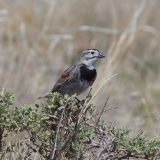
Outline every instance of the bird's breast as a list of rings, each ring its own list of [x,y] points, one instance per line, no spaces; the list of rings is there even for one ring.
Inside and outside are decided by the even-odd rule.
[[[86,81],[90,82],[94,82],[95,79],[97,74],[96,69],[89,69],[86,65],[85,67],[84,65],[80,67],[80,79]]]

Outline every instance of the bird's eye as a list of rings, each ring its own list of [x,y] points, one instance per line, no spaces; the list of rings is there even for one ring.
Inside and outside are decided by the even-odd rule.
[[[94,54],[93,50],[91,53],[92,54]]]

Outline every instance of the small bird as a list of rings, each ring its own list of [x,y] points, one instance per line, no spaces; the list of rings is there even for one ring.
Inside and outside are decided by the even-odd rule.
[[[96,62],[99,58],[103,58],[106,56],[98,50],[96,49],[86,49],[81,53],[80,60],[72,66],[65,70],[57,81],[53,88],[51,92],[58,92],[64,95],[66,94],[71,95],[75,94],[78,95],[87,90],[94,82],[96,78],[97,74],[95,67],[94,67]]]

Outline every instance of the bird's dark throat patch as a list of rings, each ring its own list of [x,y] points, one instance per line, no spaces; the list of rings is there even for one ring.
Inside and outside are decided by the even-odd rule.
[[[92,70],[87,67],[87,66],[84,65],[80,67],[80,78],[83,80],[90,81],[88,82],[93,81],[94,81],[96,77],[97,73],[95,69],[92,69]]]

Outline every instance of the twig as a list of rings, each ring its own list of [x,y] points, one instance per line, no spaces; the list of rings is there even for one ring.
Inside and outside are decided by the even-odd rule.
[[[68,138],[65,143],[61,148],[59,151],[59,156],[61,152],[68,147],[69,147],[69,144],[72,140],[73,142],[73,140],[76,136],[79,130],[79,128],[78,119],[77,122],[75,126],[74,130],[71,135],[68,136]]]
[[[56,133],[54,146],[50,154],[50,156],[49,160],[55,160],[56,158],[56,154],[57,146],[58,136],[61,124],[62,124],[63,117],[65,112],[65,109],[68,104],[66,104],[63,109],[61,115],[60,121],[59,121]]]
[[[47,29],[48,30],[52,17],[55,10],[56,5],[57,1],[58,0],[53,0],[50,4],[49,6],[48,13],[47,13],[43,28],[41,33],[46,33]]]
[[[100,113],[95,125],[96,126],[97,126],[101,118],[103,113],[104,113],[105,109],[105,107],[106,107],[109,100],[109,97],[108,97],[103,107],[101,112]]]
[[[61,153],[62,151],[63,153],[63,150],[67,149],[70,145],[69,146],[70,142],[74,141],[74,139],[75,139],[78,132],[80,128],[80,126],[79,126],[81,121],[79,120],[79,116],[77,116],[76,124],[75,125],[74,130],[68,137],[64,144],[59,150],[57,155],[57,159],[58,157]]]
[[[119,160],[130,159],[130,158],[143,160],[147,160],[148,159],[143,156],[137,155],[131,155],[131,153],[127,152],[129,153],[127,153],[123,155],[118,155],[118,154],[113,157],[112,156],[112,160],[117,160],[118,159]],[[104,157],[107,159],[109,159],[109,155],[108,157]]]
[[[108,139],[103,139],[101,146],[97,151],[96,156],[94,160],[99,160],[101,156],[104,152],[108,152],[108,148],[109,146],[112,142],[113,141],[109,139],[107,140]]]
[[[119,108],[119,106],[116,107],[110,108],[108,108],[108,109],[103,112],[105,112]]]
[[[88,95],[87,93],[87,97],[90,96],[92,90],[92,86],[89,90]]]
[[[2,149],[2,142],[3,134],[3,130],[4,129],[0,128],[0,152]]]
[[[131,23],[131,29],[130,27],[131,32],[134,32],[132,33],[136,32],[137,28],[137,24],[140,17],[144,9],[146,2],[146,0],[141,0],[141,2],[138,6],[136,11],[134,12],[133,17]]]
[[[83,25],[79,27],[79,31],[85,31],[94,32],[108,34],[116,34],[116,35],[121,33],[121,31],[117,29],[112,29],[100,27],[93,26]]]
[[[86,106],[83,111],[84,114],[91,103],[92,101],[102,88],[103,86],[113,78],[117,76],[117,74],[115,74],[113,75],[104,81],[101,85],[96,91],[90,100],[86,105]]]
[[[37,152],[38,150],[38,149],[33,147],[33,146],[30,145],[32,144],[26,143],[26,146],[31,149],[32,149],[33,152]]]

